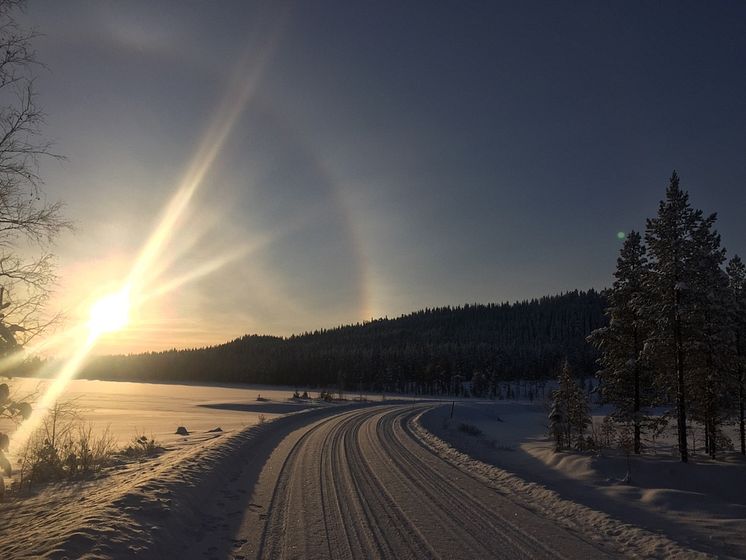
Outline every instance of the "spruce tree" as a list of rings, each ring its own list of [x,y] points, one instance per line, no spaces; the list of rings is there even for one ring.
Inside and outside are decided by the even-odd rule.
[[[556,395],[552,398],[550,411],[548,417],[550,434],[553,438],[555,443],[555,452],[558,452],[562,450],[564,441],[564,437],[566,430],[566,414],[565,407],[561,400]]]
[[[688,266],[690,278],[688,293],[688,345],[687,352],[689,356],[689,393],[691,397],[691,419],[700,422],[704,427],[706,451],[714,458],[719,449],[732,446],[730,441],[720,428],[727,419],[730,398],[732,394],[733,380],[729,373],[734,355],[731,339],[733,331],[727,307],[728,301],[728,278],[721,266],[725,259],[725,251],[721,246],[720,236],[714,229],[716,218],[715,214],[699,219],[692,233],[692,252]]]
[[[728,263],[726,269],[728,277],[729,297],[728,309],[734,336],[732,341],[734,357],[731,370],[736,384],[740,449],[741,454],[746,454],[746,427],[744,421],[744,411],[746,403],[746,275],[746,267],[738,255],[734,255]]]
[[[651,328],[645,347],[645,354],[654,364],[656,372],[656,384],[664,389],[676,406],[679,452],[682,462],[688,462],[687,427],[688,397],[687,371],[688,365],[686,338],[689,308],[688,288],[692,280],[690,266],[694,250],[692,236],[702,214],[693,210],[689,203],[688,193],[681,190],[678,176],[674,170],[670,180],[665,199],[659,203],[658,216],[647,220],[645,238],[650,259],[650,273],[646,275],[644,285],[644,296],[639,303],[639,311]]]
[[[641,453],[641,434],[644,419],[642,409],[653,404],[653,392],[650,371],[642,360],[642,353],[648,330],[637,304],[642,296],[643,285],[648,269],[646,253],[640,233],[631,230],[626,238],[619,255],[613,286],[605,293],[609,304],[605,312],[609,320],[609,325],[593,331],[588,340],[602,352],[598,362],[601,367],[598,374],[603,402],[610,403],[614,406],[613,419],[633,426],[633,449],[636,454]]]
[[[591,421],[587,399],[584,391],[573,379],[569,361],[565,359],[559,378],[559,385],[552,395],[552,403],[549,415],[550,431],[555,438],[556,450],[560,450],[564,447],[570,447],[584,448],[584,433]]]

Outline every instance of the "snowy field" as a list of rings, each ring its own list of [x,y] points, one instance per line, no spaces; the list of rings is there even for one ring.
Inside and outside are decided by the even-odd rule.
[[[746,558],[746,463],[740,455],[732,453],[715,462],[698,454],[685,466],[672,453],[674,434],[661,438],[647,455],[630,458],[631,482],[624,482],[628,469],[627,457],[618,450],[612,449],[583,453],[553,451],[553,443],[546,438],[547,413],[543,404],[511,401],[464,401],[455,403],[452,420],[450,406],[441,406],[423,414],[420,420],[423,427],[454,448],[489,465],[499,468],[489,476],[504,478],[512,491],[530,496],[530,501],[547,504],[545,513],[559,517],[584,517],[623,548],[652,557],[666,557],[670,541],[683,547],[719,557]],[[463,423],[481,429],[482,435],[472,435],[459,428]],[[600,421],[604,410],[597,407],[594,421]],[[643,544],[631,542],[645,539]],[[583,506],[568,508],[568,504]]]
[[[137,435],[152,437],[166,445],[176,444],[183,441],[182,437],[175,434],[177,426],[185,426],[195,437],[217,427],[225,431],[234,431],[259,422],[260,415],[268,420],[279,415],[297,411],[319,404],[311,401],[294,401],[290,399],[295,389],[258,386],[240,386],[165,384],[87,380],[72,380],[58,401],[74,403],[83,421],[90,422],[97,433],[108,427],[119,444],[126,444]],[[42,393],[50,380],[26,378],[13,378],[9,383],[13,394],[19,397]],[[365,395],[370,399],[381,399],[376,395]],[[313,397],[319,396],[315,391],[308,394]]]

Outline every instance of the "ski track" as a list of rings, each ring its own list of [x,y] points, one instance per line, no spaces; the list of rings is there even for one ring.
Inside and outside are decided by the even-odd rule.
[[[421,441],[409,426],[423,407],[379,406],[345,412],[320,420],[288,437],[293,440],[284,448],[278,448],[268,462],[252,501],[261,506],[264,513],[248,516],[236,537],[247,544],[233,552],[235,558],[270,558],[274,559],[327,558],[341,559],[364,558],[401,559],[444,558],[608,558],[610,553],[519,505],[440,457]]]

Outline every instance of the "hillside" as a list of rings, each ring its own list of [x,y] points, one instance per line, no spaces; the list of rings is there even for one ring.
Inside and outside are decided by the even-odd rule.
[[[387,318],[284,338],[271,336],[247,335],[224,344],[207,348],[95,358],[81,374],[88,378],[111,379],[244,382],[306,386],[343,386],[348,389],[366,388],[393,391],[417,386],[431,392],[447,391],[457,377],[470,380],[476,371],[483,373],[487,382],[515,378],[539,379],[555,375],[560,361],[567,355],[577,374],[584,375],[593,373],[596,353],[584,340],[590,331],[604,324],[604,298],[598,291],[578,291],[521,302],[426,309],[392,319]]]

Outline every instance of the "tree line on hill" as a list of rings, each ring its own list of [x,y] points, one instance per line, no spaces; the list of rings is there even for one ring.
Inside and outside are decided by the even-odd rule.
[[[540,380],[554,376],[566,357],[578,375],[593,375],[598,352],[585,341],[588,335],[605,324],[605,299],[598,291],[572,292],[514,303],[446,307],[422,310],[393,319],[382,319],[287,337],[248,335],[224,344],[201,349],[175,350],[124,356],[95,357],[80,375],[89,378],[161,381],[237,382],[388,391],[406,391],[433,394],[462,394],[467,391],[476,396],[496,396],[500,381],[512,379]]]

